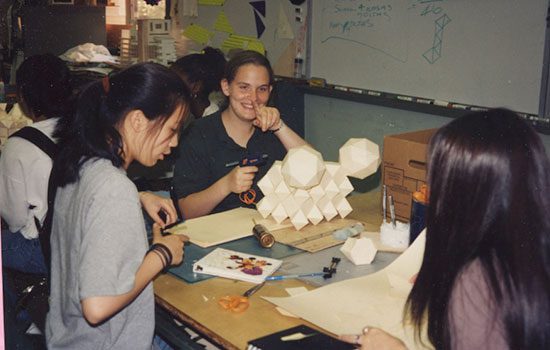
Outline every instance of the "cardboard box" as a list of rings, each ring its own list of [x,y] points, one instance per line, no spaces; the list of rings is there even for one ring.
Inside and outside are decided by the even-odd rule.
[[[408,222],[410,218],[412,198],[412,193],[420,188],[426,181],[426,163],[428,143],[431,137],[437,129],[428,129],[413,132],[384,136],[383,159],[383,184],[386,185],[387,195],[393,195],[396,216],[397,220],[404,222]],[[390,213],[388,201],[387,206],[387,218],[389,219]]]

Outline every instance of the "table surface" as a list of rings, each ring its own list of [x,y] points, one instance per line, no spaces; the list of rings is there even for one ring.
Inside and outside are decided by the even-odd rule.
[[[289,296],[285,288],[304,287],[310,290],[316,288],[314,283],[296,279],[269,282],[250,298],[250,307],[243,313],[234,313],[223,309],[217,304],[220,298],[229,295],[241,295],[254,285],[250,283],[220,278],[214,278],[192,284],[188,284],[168,274],[158,276],[154,283],[156,302],[162,307],[178,318],[226,349],[246,349],[248,341],[260,337],[301,324],[306,324],[314,328],[318,328],[304,320],[281,315],[276,309],[274,305],[261,298],[262,296],[279,297]],[[382,220],[381,216],[380,193],[376,191],[352,196],[348,199],[354,210],[346,217],[363,222],[367,231],[378,231]],[[383,255],[374,266],[364,269],[362,275],[384,267],[392,258]],[[311,257],[311,253],[303,253],[293,258],[293,265],[307,260]],[[340,247],[333,247],[331,251],[314,253],[315,255],[332,254]],[[342,270],[350,270],[352,265],[341,267]]]

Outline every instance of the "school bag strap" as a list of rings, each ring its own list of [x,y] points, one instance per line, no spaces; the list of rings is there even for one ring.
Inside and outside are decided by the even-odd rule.
[[[35,223],[39,233],[39,238],[42,251],[48,271],[50,270],[51,260],[51,251],[50,242],[51,226],[53,215],[53,208],[55,197],[56,187],[54,176],[52,176],[53,172],[51,172],[48,183],[48,198],[47,200],[48,208],[44,222],[42,226],[40,225],[39,221],[35,216]],[[9,137],[18,137],[24,139],[33,144],[49,156],[53,162],[59,150],[59,146],[41,131],[32,127],[28,126],[19,130]]]

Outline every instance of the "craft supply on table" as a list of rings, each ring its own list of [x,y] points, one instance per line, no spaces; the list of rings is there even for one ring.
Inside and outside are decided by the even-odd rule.
[[[254,224],[253,228],[253,232],[254,236],[258,239],[259,244],[264,248],[270,248],[274,245],[275,241],[275,239],[273,235],[262,225],[261,224],[257,224],[255,219],[253,219]]]
[[[340,229],[334,231],[333,233],[333,237],[339,240],[345,241],[347,238],[356,236],[360,234],[360,233],[364,231],[364,227],[362,223],[356,223],[354,225]]]
[[[350,219],[334,219],[328,222],[322,222],[317,225],[309,225],[298,231],[293,228],[288,228],[277,230],[270,230],[277,242],[285,244],[311,252],[317,252],[343,243],[343,241],[336,239],[333,235],[334,231],[340,229],[356,225],[359,221]]]
[[[269,258],[221,248],[216,249],[193,264],[193,271],[196,273],[206,274],[254,283],[262,283],[266,277],[270,275],[278,269],[282,263],[282,260]]]
[[[380,228],[380,240],[382,244],[397,248],[401,248],[405,249],[409,244],[409,224],[398,221],[394,221],[395,223],[394,225],[390,223],[383,222]]]
[[[414,192],[412,196],[411,215],[410,224],[409,245],[413,243],[413,242],[424,228],[426,227],[426,213],[428,202],[428,191],[426,185],[422,185],[419,191]]]

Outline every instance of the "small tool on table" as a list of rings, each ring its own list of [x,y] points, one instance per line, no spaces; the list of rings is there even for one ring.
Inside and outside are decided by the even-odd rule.
[[[233,311],[231,312],[239,313],[244,311],[250,306],[249,298],[261,288],[265,285],[265,281],[261,283],[256,285],[244,292],[242,295],[225,296],[219,299],[218,303],[223,309]]]
[[[260,245],[264,248],[270,248],[274,245],[275,241],[275,239],[273,235],[265,228],[265,226],[256,223],[255,219],[252,219],[254,224],[253,228],[252,230],[254,235],[258,240]]]

